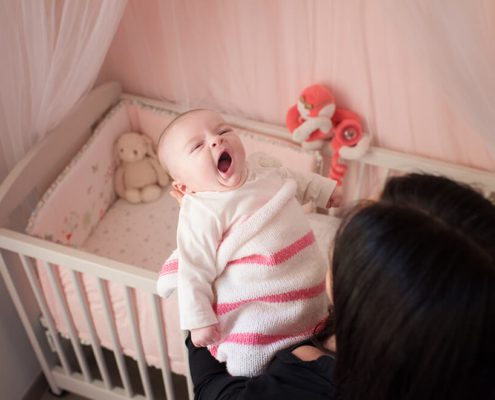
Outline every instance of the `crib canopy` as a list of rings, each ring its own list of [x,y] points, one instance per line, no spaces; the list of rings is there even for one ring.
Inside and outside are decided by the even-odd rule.
[[[492,39],[495,33],[495,3],[487,0],[464,1],[422,0],[408,3],[385,0],[370,3],[364,0],[342,1],[255,0],[251,1],[196,0],[110,0],[103,2],[3,2],[0,16],[5,33],[0,40],[5,57],[0,98],[4,117],[0,119],[1,143],[0,171],[2,177],[26,151],[60,120],[94,84],[110,80],[120,80],[126,92],[177,102],[187,107],[211,107],[230,113],[282,125],[287,109],[294,104],[303,88],[314,83],[327,84],[334,92],[337,104],[358,111],[376,145],[491,170],[495,169],[494,101],[495,85],[495,50]]]
[[[114,79],[122,82],[125,91],[182,103],[189,107],[208,106],[231,113],[282,125],[288,108],[295,103],[304,87],[314,83],[324,83],[334,90],[337,105],[351,108],[360,114],[376,145],[388,148],[493,170],[495,151],[495,76],[492,72],[495,67],[495,2],[483,0],[470,1],[418,0],[410,2],[352,0],[299,1],[295,0],[213,1],[175,0],[142,2],[129,0],[128,4],[99,75],[99,81]]]

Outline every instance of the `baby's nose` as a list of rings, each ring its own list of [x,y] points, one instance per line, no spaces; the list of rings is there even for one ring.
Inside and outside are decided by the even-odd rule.
[[[216,137],[213,137],[210,143],[212,148],[217,146],[218,145],[222,143],[223,139],[219,136],[214,136]]]

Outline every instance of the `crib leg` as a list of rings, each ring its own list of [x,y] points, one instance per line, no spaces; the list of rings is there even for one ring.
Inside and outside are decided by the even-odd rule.
[[[48,391],[51,396],[59,398],[65,397],[68,393],[67,391],[60,389],[58,389],[58,393],[54,392],[49,386]]]

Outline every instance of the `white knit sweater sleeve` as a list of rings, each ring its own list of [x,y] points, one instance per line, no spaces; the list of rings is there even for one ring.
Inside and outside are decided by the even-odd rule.
[[[217,276],[216,265],[216,250],[222,236],[222,228],[220,222],[210,210],[191,197],[183,199],[179,220],[177,238],[179,256],[178,283],[178,297],[180,313],[180,321],[181,329],[196,329],[217,323],[217,319],[212,307],[214,299],[212,287]]]
[[[279,167],[278,169],[283,178],[295,179],[297,186],[296,198],[302,205],[312,200],[317,207],[325,208],[338,183],[333,180],[314,173],[309,173],[297,172],[284,167]]]

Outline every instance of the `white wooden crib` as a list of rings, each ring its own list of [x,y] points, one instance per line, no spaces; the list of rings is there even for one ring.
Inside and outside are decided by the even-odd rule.
[[[48,188],[92,134],[92,130],[108,109],[122,98],[173,112],[181,111],[174,105],[122,94],[119,84],[111,83],[97,88],[56,128],[52,131],[19,162],[0,187],[0,270],[44,374],[52,391],[56,393],[66,390],[94,399],[131,399],[178,398],[170,363],[160,298],[156,294],[155,288],[158,269],[154,272],[79,249],[28,235],[25,230],[30,215]],[[495,190],[495,173],[474,169],[372,147],[361,160],[349,162],[350,167],[345,188],[349,203],[378,192],[388,175],[412,171],[419,171],[445,175],[476,186],[493,199]],[[119,340],[119,332],[112,313],[112,306],[108,291],[109,283],[122,285],[133,345],[135,350],[135,367],[130,367]],[[153,322],[148,331],[156,338],[159,357],[159,389],[155,379],[151,377],[143,347],[143,335],[138,326],[140,309],[136,305],[137,293],[147,299]],[[226,116],[233,125],[267,136],[290,141],[290,137],[286,129],[254,121]],[[62,335],[58,330],[39,279],[38,268],[44,268],[53,289],[53,295],[60,309],[67,331]],[[76,291],[83,317],[73,315],[67,304],[64,290],[56,276],[55,265],[64,267]],[[94,321],[88,305],[82,274],[95,278],[104,321]],[[111,344],[105,351],[95,328],[100,323],[107,324],[111,337]],[[76,325],[85,324],[89,337],[82,343]],[[185,374],[189,399],[193,399],[191,382],[186,369]],[[326,161],[318,167],[324,173]],[[185,354],[185,346],[181,346],[181,351]],[[322,160],[327,161],[324,153]]]

